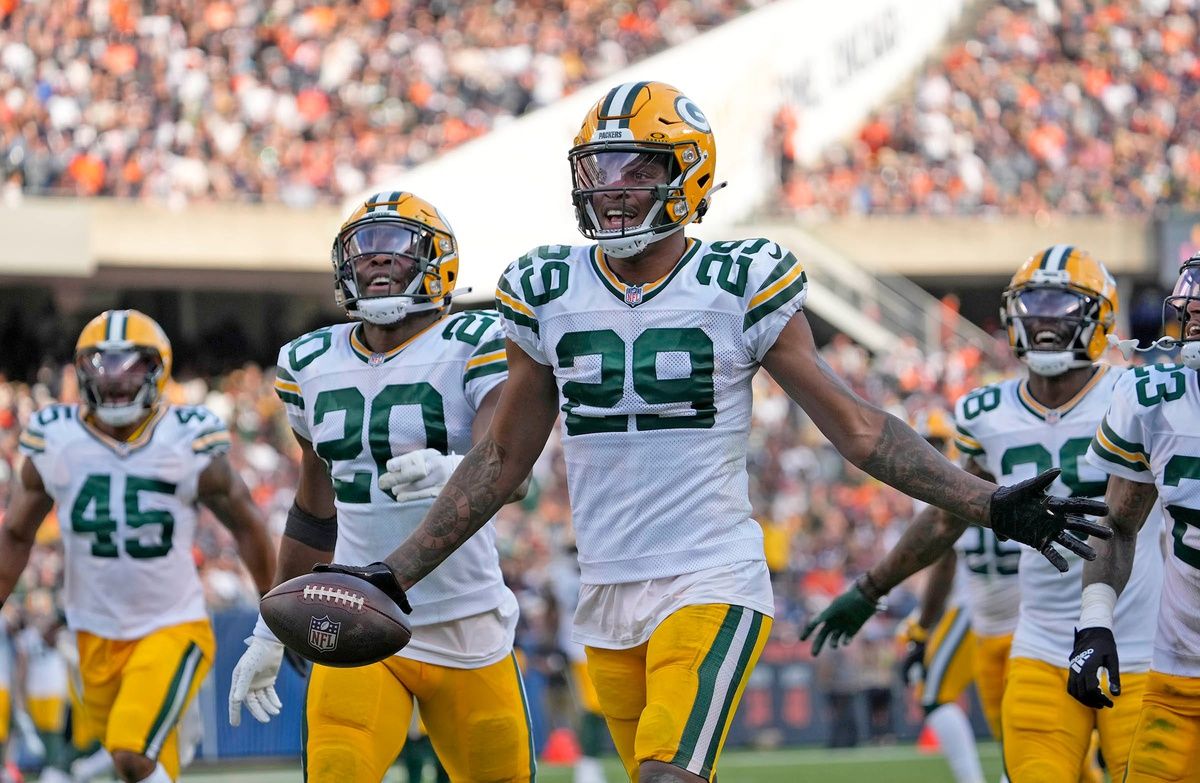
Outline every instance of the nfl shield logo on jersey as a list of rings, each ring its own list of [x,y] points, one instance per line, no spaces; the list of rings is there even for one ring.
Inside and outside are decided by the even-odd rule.
[[[333,621],[327,616],[320,618],[310,617],[309,643],[312,647],[321,652],[328,652],[335,649],[341,623]]]
[[[643,285],[627,285],[625,290],[624,301],[631,306],[635,306],[641,303],[643,299]]]

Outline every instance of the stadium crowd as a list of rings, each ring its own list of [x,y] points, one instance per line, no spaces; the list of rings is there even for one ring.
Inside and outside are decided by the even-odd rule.
[[[645,56],[708,29],[765,0],[633,0],[616,6],[600,0],[525,0],[518,2],[419,0],[145,0],[0,0],[0,171],[5,199],[51,194],[145,198],[177,205],[196,200],[272,200],[299,207],[321,202],[334,203],[399,169],[417,164]]]
[[[804,130],[802,109],[785,105],[776,119],[775,152],[780,162],[781,200],[789,211],[812,217],[854,214],[1081,214],[1142,213],[1162,204],[1200,210],[1200,4],[1193,0],[1064,0],[1060,3],[1008,0],[986,4],[970,30],[929,62],[908,91],[874,112],[850,141],[832,146],[811,166],[796,161],[795,140]]]

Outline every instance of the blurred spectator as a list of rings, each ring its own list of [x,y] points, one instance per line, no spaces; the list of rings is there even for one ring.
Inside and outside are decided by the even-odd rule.
[[[911,94],[872,113],[853,141],[832,146],[815,165],[781,176],[784,199],[792,211],[813,216],[857,214],[1090,214],[1141,213],[1163,204],[1200,211],[1200,4],[1193,0],[1064,0],[1060,4],[1009,0],[988,4],[965,40],[952,43],[918,75]],[[776,122],[777,134],[794,131]]]
[[[278,201],[297,207],[341,201],[391,171],[415,165],[654,52],[687,39],[767,0],[635,0],[617,5],[599,0],[463,0],[200,0],[29,0],[0,6],[0,177],[32,195],[120,196],[162,201],[177,206],[190,201],[244,199]]]

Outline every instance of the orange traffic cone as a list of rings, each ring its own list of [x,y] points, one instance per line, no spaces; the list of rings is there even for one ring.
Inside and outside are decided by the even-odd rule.
[[[581,749],[574,732],[569,728],[564,727],[555,730],[550,733],[542,753],[542,761],[552,764],[572,765],[581,757]]]
[[[917,740],[916,746],[919,752],[926,754],[938,753],[940,746],[936,734],[928,724],[925,724],[922,729]]]

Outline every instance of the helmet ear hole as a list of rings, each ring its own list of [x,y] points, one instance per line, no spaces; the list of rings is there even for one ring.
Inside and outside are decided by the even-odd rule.
[[[447,277],[448,281],[452,282],[456,279],[456,275],[454,271],[448,271],[447,273]]]

